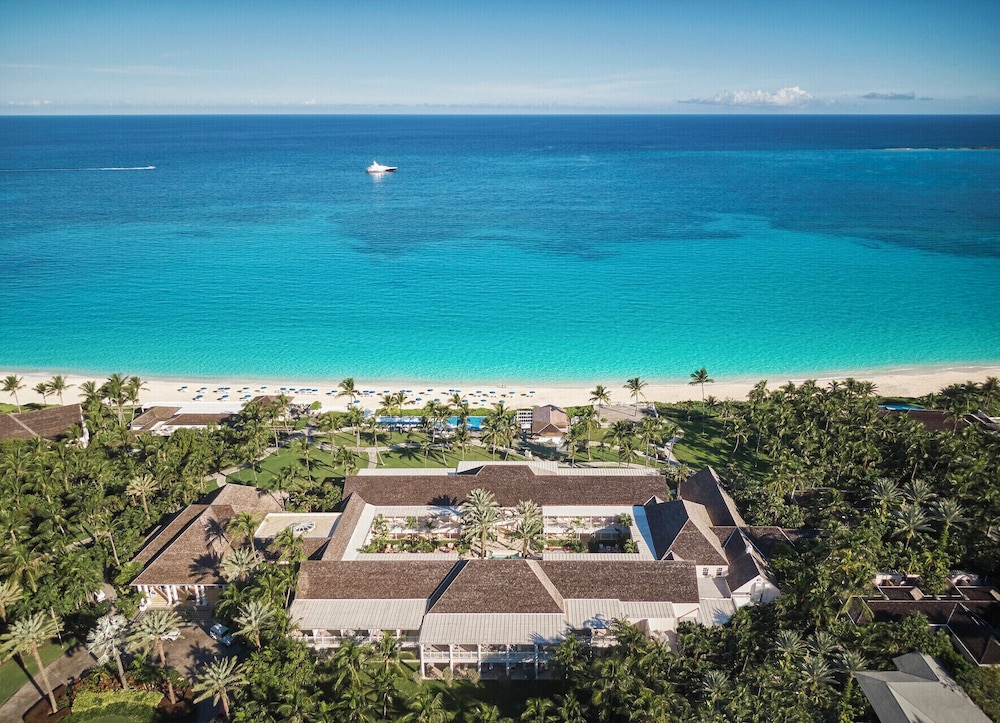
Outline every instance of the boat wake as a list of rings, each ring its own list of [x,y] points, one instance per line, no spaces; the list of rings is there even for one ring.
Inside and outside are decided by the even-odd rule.
[[[109,171],[142,171],[155,170],[157,166],[149,165],[151,166],[131,167],[94,167],[72,168],[39,168],[17,169],[0,169],[0,172],[9,173],[51,172],[86,172]]]

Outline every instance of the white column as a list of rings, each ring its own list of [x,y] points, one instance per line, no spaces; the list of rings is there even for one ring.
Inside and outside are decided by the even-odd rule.
[[[539,678],[538,677],[538,662],[539,648],[537,644],[534,644],[534,671],[535,679]]]
[[[453,673],[454,670],[454,645],[449,643],[449,666]]]
[[[481,675],[482,669],[482,645],[477,643],[477,670]]]
[[[421,678],[425,677],[424,651],[424,646],[422,643],[418,643],[419,651],[420,666],[420,670]]]

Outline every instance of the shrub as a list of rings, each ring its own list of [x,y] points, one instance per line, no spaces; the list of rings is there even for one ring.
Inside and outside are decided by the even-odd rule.
[[[82,691],[77,694],[73,702],[72,713],[66,720],[67,723],[80,723],[114,716],[142,723],[147,723],[153,720],[156,708],[163,696],[160,692],[137,690],[123,691],[117,690],[104,692]]]

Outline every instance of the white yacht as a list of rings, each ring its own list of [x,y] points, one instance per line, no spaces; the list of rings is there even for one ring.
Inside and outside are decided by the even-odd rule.
[[[391,173],[397,170],[397,166],[388,166],[380,164],[376,161],[372,161],[374,162],[366,168],[367,173],[372,174]]]

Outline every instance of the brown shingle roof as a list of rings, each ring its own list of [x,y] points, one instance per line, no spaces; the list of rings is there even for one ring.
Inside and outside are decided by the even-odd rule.
[[[603,562],[597,561],[542,561],[537,564],[565,599],[616,599],[626,602],[666,601],[684,603],[697,603],[699,599],[695,566],[694,562],[667,561]]]
[[[562,609],[525,560],[470,560],[462,563],[457,575],[453,578],[429,610],[434,613],[562,613]]]
[[[252,512],[277,511],[281,507],[268,495],[262,494],[255,488],[229,483],[218,490],[209,500],[209,504],[191,505],[184,509],[157,534],[134,559],[146,565],[141,573],[133,580],[132,585],[155,584],[220,584],[224,582],[217,566],[229,547],[223,536],[226,523],[240,511]]]
[[[950,412],[942,410],[896,410],[886,409],[879,413],[886,416],[895,415],[904,415],[920,423],[929,430],[951,432],[956,431],[956,419]],[[965,418],[959,418],[957,422],[957,430],[961,430],[970,425]]]
[[[80,403],[48,408],[27,412],[4,415],[0,420],[0,440],[7,439],[24,439],[36,436],[51,440],[57,439],[66,435],[73,426],[82,424],[83,420],[82,409]]]
[[[282,510],[281,505],[268,493],[253,487],[245,485],[231,483],[222,486],[207,502],[212,505],[228,505],[240,511],[250,511],[277,512]]]
[[[532,411],[532,423],[531,432],[536,435],[561,435],[569,428],[570,424],[569,418],[565,410],[553,405],[536,406]]]
[[[200,515],[190,521],[179,534],[175,536],[165,548],[147,564],[143,571],[133,581],[132,585],[153,584],[221,584],[225,583],[219,571],[219,564],[228,547],[219,533],[224,530],[226,522],[235,514],[230,506],[207,507]]]
[[[737,530],[737,534],[732,534],[724,548],[729,562],[729,573],[726,578],[731,590],[736,590],[751,580],[759,576],[767,576],[767,563],[758,551],[752,545],[749,539]]]
[[[359,493],[355,492],[350,494],[342,504],[342,513],[336,524],[335,528],[328,544],[322,555],[322,560],[335,561],[342,560],[348,549],[349,543],[360,518],[366,506],[366,502]]]
[[[692,561],[704,565],[727,565],[728,563],[718,538],[711,530],[711,522],[704,507],[698,504],[684,500],[675,500],[670,502],[661,502],[651,501],[644,506],[657,557]]]
[[[437,588],[457,564],[451,561],[389,560],[383,561],[305,561],[301,563],[295,599],[429,599]]]
[[[425,505],[458,505],[466,498],[471,490],[482,487],[493,493],[501,506],[514,506],[520,501],[531,500],[540,505],[561,505],[571,500],[588,505],[626,505],[641,504],[651,497],[666,492],[665,478],[657,476],[588,476],[537,474],[532,467],[517,465],[507,466],[487,464],[468,473],[446,476],[348,476],[343,494],[359,493],[371,504],[380,506]]]
[[[698,503],[705,507],[711,520],[711,524],[715,526],[746,526],[745,522],[740,515],[733,500],[723,488],[721,480],[713,468],[707,466],[687,479],[679,483],[678,492],[678,498]]]

